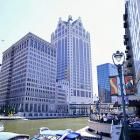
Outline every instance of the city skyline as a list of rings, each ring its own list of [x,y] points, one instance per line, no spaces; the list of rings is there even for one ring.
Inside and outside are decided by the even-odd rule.
[[[51,1],[42,0],[40,4],[40,0],[32,1],[20,1],[16,0],[13,2],[8,2],[0,1],[1,8],[0,11],[1,21],[0,32],[1,30],[0,38],[1,42],[0,43],[0,64],[2,60],[2,53],[19,39],[23,36],[29,32],[31,32],[50,42],[51,32],[56,28],[56,24],[60,16],[63,20],[67,20],[68,15],[72,15],[74,20],[80,16],[82,20],[84,25],[89,32],[91,36],[92,61],[93,77],[93,93],[97,95],[97,83],[96,66],[105,63],[110,62],[112,63],[111,57],[113,52],[115,52],[117,49],[122,50],[124,49],[123,44],[123,20],[124,6],[124,2],[120,0],[115,0],[101,1],[97,0],[91,1],[93,0],[83,1],[67,1],[61,0],[63,1],[59,2],[55,0]]]

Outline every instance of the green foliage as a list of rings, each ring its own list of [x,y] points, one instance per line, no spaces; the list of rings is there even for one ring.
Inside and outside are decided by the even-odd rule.
[[[2,114],[6,116],[10,116],[9,115],[11,116],[15,114],[16,113],[17,113],[16,109],[15,108],[8,105],[5,106],[0,108],[0,114]]]

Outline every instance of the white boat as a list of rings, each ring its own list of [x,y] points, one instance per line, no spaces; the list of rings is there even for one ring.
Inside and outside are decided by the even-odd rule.
[[[122,124],[120,123],[119,122],[116,126],[112,120],[112,123],[107,123],[96,121],[91,120],[93,121],[91,121],[89,120],[88,124],[90,125],[88,125],[90,130],[92,130],[96,133],[101,134],[101,133],[106,135],[107,136],[112,138],[112,140],[119,140],[120,134],[121,136]]]
[[[95,133],[96,134],[97,134],[110,138],[112,140],[119,140],[121,136],[122,127],[122,123],[121,122],[119,117],[118,119],[118,112],[114,113],[115,112],[111,112],[107,111],[111,108],[106,108],[108,107],[104,105],[102,108],[100,106],[100,111],[96,109],[90,113],[90,117],[88,123],[88,128],[89,126],[88,130]]]
[[[76,131],[76,132],[80,133],[83,139],[84,140],[84,139],[89,140],[87,139],[91,140],[93,139],[94,140],[101,140],[102,139],[101,136],[96,134],[89,131],[89,127],[87,126],[81,129]]]
[[[3,131],[4,131],[4,125],[1,121],[0,123],[0,132]]]
[[[19,134],[11,132],[0,132],[0,140],[29,140],[30,136],[29,138],[29,135],[23,134]]]
[[[46,127],[41,127],[39,130],[39,134],[36,135],[32,138],[29,140],[45,140],[43,139],[47,140],[45,139],[50,140],[82,140],[80,139],[81,137],[80,133],[75,132],[70,129],[62,130],[51,130]]]
[[[39,129],[39,133],[40,135],[43,131],[48,130],[50,129],[47,127],[42,127],[40,128]]]
[[[22,120],[29,120],[27,118],[23,118]]]

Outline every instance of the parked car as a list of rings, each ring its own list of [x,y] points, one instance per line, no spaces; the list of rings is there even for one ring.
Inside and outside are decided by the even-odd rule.
[[[130,140],[139,140],[140,136],[140,122],[139,121],[135,121],[137,122],[130,123],[129,128],[129,132]]]
[[[140,121],[135,121],[137,122],[130,123],[129,128],[129,130],[134,131],[139,131],[140,133]]]

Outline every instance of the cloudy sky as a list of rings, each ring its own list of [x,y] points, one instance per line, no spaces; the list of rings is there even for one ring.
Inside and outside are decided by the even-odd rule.
[[[112,63],[111,57],[113,53],[117,50],[124,51],[123,40],[124,29],[123,28],[124,0],[0,0],[0,64],[2,61],[2,52],[12,45],[22,37],[29,32],[31,32],[46,40],[50,42],[50,37],[51,33],[55,30],[59,17],[62,17],[62,20],[67,20],[68,15],[72,15],[74,21],[79,17],[81,17],[82,22],[86,30],[90,32],[91,37],[92,57],[93,81],[93,86],[94,94],[97,94],[97,81],[96,66],[101,64],[108,63]]]

